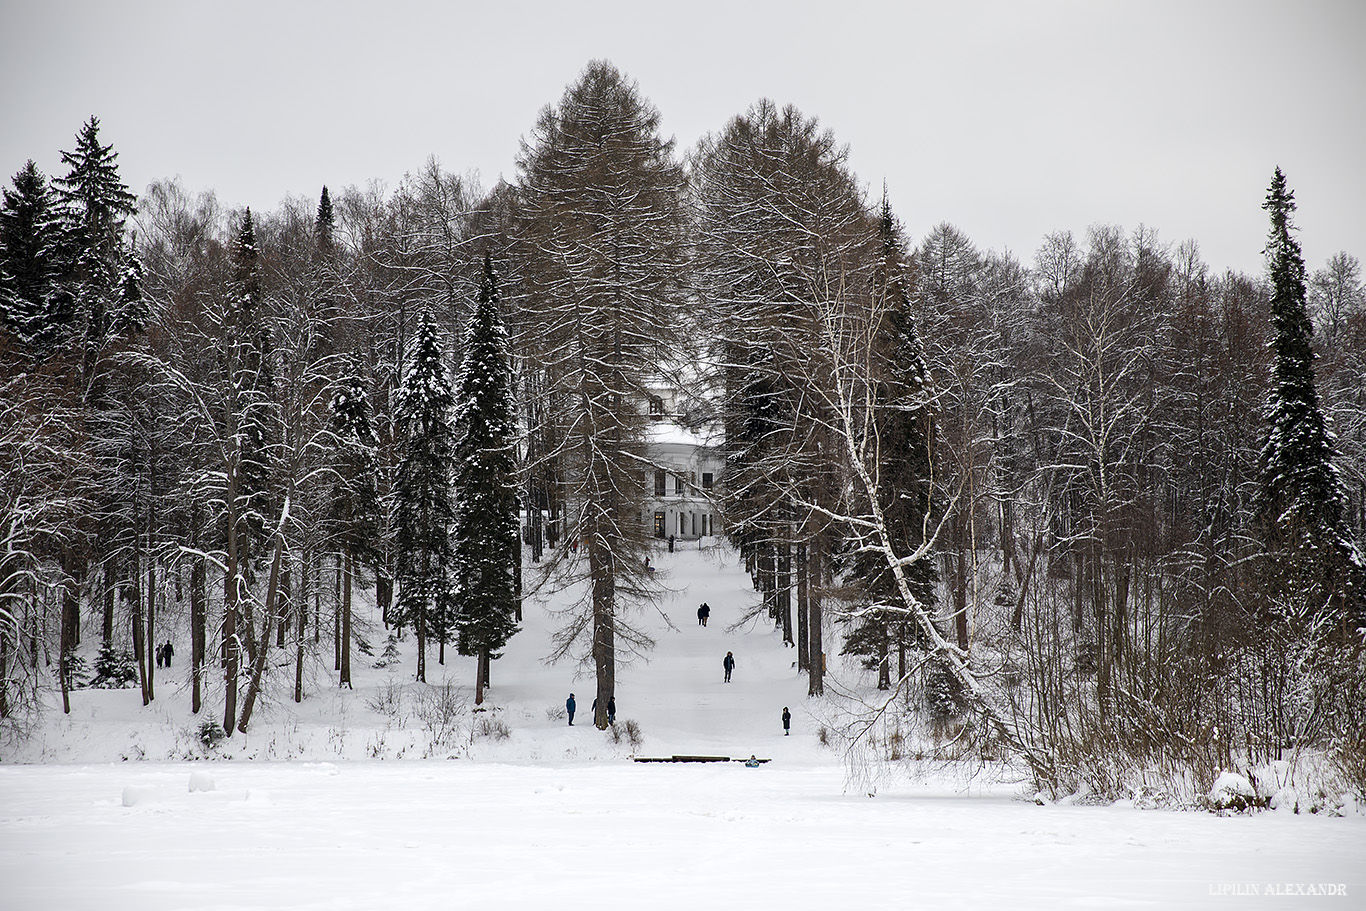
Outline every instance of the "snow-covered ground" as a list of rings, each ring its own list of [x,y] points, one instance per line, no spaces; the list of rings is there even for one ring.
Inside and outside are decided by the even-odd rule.
[[[619,731],[632,719],[643,733],[638,755],[708,754],[772,759],[766,764],[634,764],[631,744],[591,727],[592,684],[568,665],[545,666],[551,624],[542,605],[528,605],[526,626],[495,665],[488,713],[461,713],[453,730],[443,729],[411,683],[411,638],[399,668],[373,668],[373,657],[358,661],[355,691],[338,692],[321,672],[302,707],[276,693],[245,737],[237,735],[207,761],[193,734],[201,719],[189,714],[181,661],[159,680],[157,702],[143,709],[136,691],[77,691],[71,717],[50,714],[42,731],[0,766],[0,909],[156,909],[695,908],[718,903],[742,907],[979,908],[1140,907],[1366,907],[1366,815],[1329,818],[1280,812],[1233,816],[1033,803],[1018,799],[1023,786],[999,777],[958,778],[947,772],[879,783],[875,796],[849,782],[839,753],[818,741],[825,704],[808,700],[792,653],[764,621],[732,628],[756,596],[726,550],[688,547],[655,560],[672,594],[637,620],[658,639],[653,654],[618,675]],[[467,699],[472,661],[450,658],[445,669],[430,661],[428,680],[450,679]],[[569,728],[561,714],[570,690],[579,698],[580,722]],[[729,649],[738,661],[732,684],[724,684],[721,661]],[[793,735],[784,739],[779,718],[784,704],[794,711]],[[704,599],[714,608],[708,628],[697,626],[696,607]]]

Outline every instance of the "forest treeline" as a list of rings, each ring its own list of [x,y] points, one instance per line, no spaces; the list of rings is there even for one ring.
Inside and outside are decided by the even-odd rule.
[[[764,612],[793,644],[812,696],[823,694],[830,645],[861,660],[885,701],[850,730],[890,754],[903,736],[1025,757],[1043,789],[1117,794],[1149,775],[1170,780],[1315,749],[1366,781],[1362,528],[1366,529],[1366,298],[1358,259],[1341,251],[1309,271],[1294,236],[1294,197],[1280,171],[1245,217],[1270,220],[1265,275],[1213,269],[1195,243],[1103,224],[1044,236],[1030,260],[978,247],[951,223],[907,239],[886,192],[870,197],[834,136],[801,111],[762,100],[687,151],[659,134],[658,111],[611,63],[592,62],[524,137],[514,182],[487,189],[430,161],[391,190],[376,185],[287,200],[275,211],[236,210],[166,179],[134,198],[92,116],[52,180],[27,162],[4,192],[0,239],[0,714],[13,731],[32,723],[44,694],[131,683],[154,700],[158,642],[189,642],[193,709],[222,708],[224,731],[245,730],[260,694],[304,700],[310,667],[347,686],[356,649],[374,647],[352,625],[352,589],[373,588],[389,636],[416,635],[421,681],[429,648],[477,656],[480,699],[529,591],[574,585],[583,602],[560,620],[555,656],[591,665],[601,707],[614,695],[617,656],[649,650],[631,610],[650,601],[647,404],[661,385],[680,391],[680,422],[723,429],[717,512],[753,574]]]

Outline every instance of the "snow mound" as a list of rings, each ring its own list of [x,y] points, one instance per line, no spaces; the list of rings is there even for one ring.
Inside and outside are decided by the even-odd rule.
[[[1218,810],[1244,810],[1256,806],[1258,802],[1255,788],[1246,776],[1235,772],[1223,771],[1218,776],[1207,796],[1212,808]]]
[[[207,773],[200,771],[190,773],[188,789],[190,793],[201,792],[206,792],[215,790],[215,783],[213,778]]]
[[[122,807],[132,807],[157,801],[160,795],[157,788],[143,785],[128,785],[123,788],[122,795]]]

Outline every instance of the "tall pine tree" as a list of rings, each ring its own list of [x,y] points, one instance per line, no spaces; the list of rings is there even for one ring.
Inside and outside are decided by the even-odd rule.
[[[1362,559],[1353,540],[1348,520],[1346,493],[1334,464],[1335,444],[1320,408],[1313,365],[1312,326],[1307,312],[1305,266],[1291,217],[1296,207],[1282,171],[1277,167],[1263,207],[1270,214],[1271,228],[1265,251],[1272,291],[1271,308],[1274,359],[1271,390],[1266,411],[1269,433],[1261,455],[1261,483],[1258,503],[1262,530],[1267,547],[1272,599],[1301,599],[1311,612],[1351,610],[1360,618]]]
[[[74,298],[75,316],[84,331],[84,374],[88,383],[110,327],[111,316],[118,308],[124,281],[125,238],[124,229],[127,218],[134,213],[136,199],[119,177],[116,152],[99,140],[99,120],[92,115],[77,135],[75,151],[61,153],[62,162],[70,168],[67,175],[55,181],[58,198],[66,209],[65,254],[71,266],[68,284]]]
[[[475,703],[480,705],[489,676],[489,665],[516,630],[516,564],[520,559],[515,441],[516,431],[508,339],[498,311],[497,281],[490,259],[486,256],[478,303],[465,342],[464,358],[457,386],[455,430],[455,463],[457,500],[454,540],[457,579],[456,610],[460,654],[478,656]]]
[[[352,634],[352,593],[356,562],[370,562],[379,529],[379,507],[377,493],[375,462],[376,440],[371,426],[368,399],[361,378],[354,371],[344,381],[331,400],[332,430],[337,442],[332,458],[334,477],[331,495],[331,516],[335,541],[342,555],[343,575],[340,685],[351,686],[350,649]]]
[[[444,360],[444,351],[435,323],[424,313],[408,358],[398,402],[397,415],[406,447],[395,484],[397,573],[400,591],[395,607],[395,620],[414,627],[418,648],[416,679],[425,682],[425,646],[429,638],[444,640],[450,631],[455,597],[451,531],[454,521],[453,475],[454,431],[452,420],[453,395]]]
[[[44,349],[55,341],[61,326],[70,320],[69,297],[59,294],[57,281],[60,276],[61,233],[56,202],[46,177],[31,160],[12,179],[13,189],[3,190],[3,205],[0,209],[0,324],[9,329],[29,348]]]

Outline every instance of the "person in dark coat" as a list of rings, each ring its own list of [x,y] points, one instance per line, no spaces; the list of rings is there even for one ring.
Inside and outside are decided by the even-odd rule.
[[[697,614],[699,625],[706,627],[710,612],[710,608],[708,604],[703,602],[698,609]]]
[[[573,720],[576,708],[576,704],[574,694],[570,693],[566,703],[566,708],[568,716],[568,723],[571,727],[573,724]]]
[[[156,667],[160,668],[164,666],[164,645],[158,645],[155,650],[155,655]]]
[[[172,644],[169,640],[162,646],[165,666],[169,668],[172,664],[172,658],[174,654],[174,649]]]
[[[784,707],[782,714],[782,722],[785,736],[790,736],[790,729],[791,715],[788,707]]]
[[[727,655],[723,661],[723,666],[725,675],[724,682],[730,682],[732,672],[735,666],[735,660],[732,652],[728,652]]]
[[[609,697],[607,705],[608,718],[609,724],[615,725],[616,705],[614,696]]]

